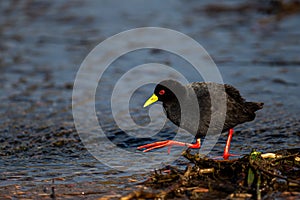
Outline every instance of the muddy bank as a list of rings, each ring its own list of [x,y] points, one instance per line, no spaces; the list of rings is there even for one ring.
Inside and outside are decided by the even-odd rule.
[[[183,156],[189,160],[192,164],[187,165],[185,171],[171,166],[155,171],[144,184],[150,188],[155,189],[155,193],[149,189],[140,189],[120,198],[124,200],[140,198],[145,199],[149,198],[174,199],[264,199],[269,198],[284,199],[300,197],[300,181],[299,177],[300,173],[299,167],[300,161],[300,149],[291,149],[278,151],[274,153],[264,153],[253,151],[252,153],[241,158],[228,161],[221,161],[204,158],[199,157],[199,154],[191,154],[190,151],[183,152]]]

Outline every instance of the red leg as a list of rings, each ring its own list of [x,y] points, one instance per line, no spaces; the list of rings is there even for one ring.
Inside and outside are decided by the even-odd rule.
[[[234,131],[233,129],[230,129],[228,133],[228,137],[226,143],[226,147],[225,145],[223,156],[224,160],[229,160],[227,159],[231,156],[237,156],[239,155],[231,154],[229,153],[231,140],[232,140],[232,136]]]
[[[159,148],[168,147],[168,153],[170,153],[171,147],[175,145],[176,146],[185,146],[189,148],[200,148],[200,139],[198,138],[196,142],[197,143],[192,144],[186,143],[170,140],[163,141],[157,142],[152,143],[137,147],[137,149],[146,149],[142,151],[145,152],[155,149]]]

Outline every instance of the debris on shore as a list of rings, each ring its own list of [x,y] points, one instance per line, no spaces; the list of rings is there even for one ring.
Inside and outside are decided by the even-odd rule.
[[[145,187],[141,190],[135,191],[121,198],[122,200],[137,199],[172,199],[177,198],[200,199],[224,198],[249,199],[260,199],[280,197],[284,198],[291,197],[300,197],[300,148],[294,149],[281,150],[273,153],[263,153],[255,151],[238,159],[230,160],[216,160],[208,158],[202,158],[197,154],[193,154],[188,150],[181,154],[192,163],[187,166],[185,170],[181,170],[174,167],[169,167],[153,172],[146,181],[142,183]]]

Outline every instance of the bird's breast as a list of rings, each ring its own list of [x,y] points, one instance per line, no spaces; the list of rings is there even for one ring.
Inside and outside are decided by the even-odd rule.
[[[180,106],[176,104],[172,103],[168,103],[170,104],[164,104],[163,106],[168,119],[178,126],[180,126],[181,113]]]

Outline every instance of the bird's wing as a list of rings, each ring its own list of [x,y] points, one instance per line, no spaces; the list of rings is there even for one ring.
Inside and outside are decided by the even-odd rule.
[[[209,91],[207,87],[207,83],[208,84],[210,83],[200,82],[194,82],[192,83],[187,85],[188,90],[189,89],[193,89],[199,100],[205,99],[204,100],[208,99],[205,97],[207,97],[211,96],[209,95]]]
[[[245,101],[245,99],[241,96],[239,91],[235,88],[232,86],[228,84],[223,85],[225,86],[225,90],[227,95],[234,99],[236,102],[240,103],[244,103]]]

